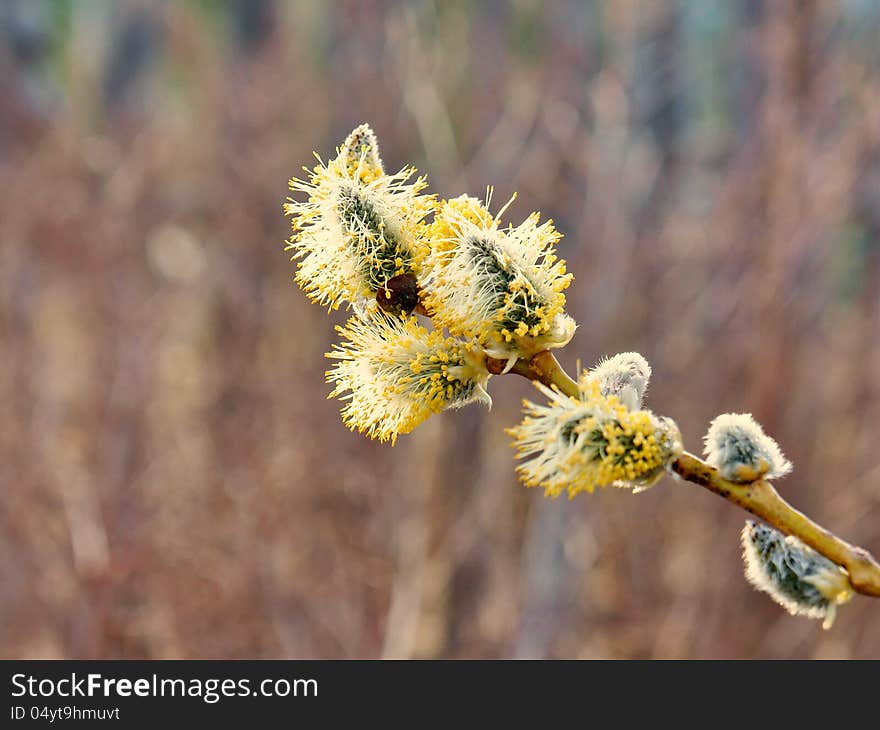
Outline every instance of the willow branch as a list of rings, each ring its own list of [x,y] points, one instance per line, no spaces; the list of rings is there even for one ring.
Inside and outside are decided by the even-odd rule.
[[[851,545],[816,523],[785,501],[768,481],[764,480],[743,484],[724,479],[716,469],[695,455],[685,452],[671,463],[668,469],[683,480],[701,486],[756,516],[786,534],[795,536],[830,560],[846,569],[854,590],[867,596],[880,597],[880,565],[867,550]],[[510,371],[574,397],[579,395],[577,383],[567,375],[551,352],[543,351],[528,359],[519,359]],[[489,371],[496,374],[503,372],[506,361],[489,358],[486,363]]]
[[[551,352],[545,350],[535,355],[530,359],[519,358],[509,372],[520,375],[530,380],[541,382],[549,387],[556,387],[560,392],[575,396],[579,393],[577,383],[565,372]],[[487,370],[494,375],[502,374],[508,361],[487,357]]]

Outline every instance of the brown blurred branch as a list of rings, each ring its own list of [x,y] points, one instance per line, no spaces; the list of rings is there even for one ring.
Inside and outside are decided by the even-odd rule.
[[[867,596],[880,597],[880,566],[867,550],[851,545],[816,523],[787,503],[767,480],[760,480],[746,485],[725,480],[716,469],[693,454],[685,452],[669,465],[669,470],[682,479],[703,487],[762,519],[786,534],[793,535],[829,559],[847,570],[854,590]],[[579,395],[577,383],[567,375],[551,352],[543,351],[528,359],[519,359],[510,371],[574,397]],[[495,374],[501,374],[506,361],[488,358],[487,368]]]

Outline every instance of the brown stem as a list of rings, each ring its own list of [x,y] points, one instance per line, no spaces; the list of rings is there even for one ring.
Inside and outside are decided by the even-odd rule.
[[[847,570],[854,590],[868,596],[880,597],[880,566],[867,550],[849,544],[813,521],[787,503],[768,481],[760,480],[745,485],[725,480],[716,469],[693,454],[685,452],[669,465],[669,469],[682,479],[703,487],[762,519],[785,534],[793,535],[829,559]],[[575,397],[579,395],[577,383],[568,376],[550,352],[543,351],[528,359],[519,359],[510,371]],[[506,361],[490,359],[486,361],[490,372],[497,374],[503,370]]]
[[[578,393],[577,383],[571,378],[567,374],[550,351],[545,350],[538,353],[528,360],[519,358],[508,372],[520,375],[530,380],[541,382],[549,387],[555,387],[561,392],[577,397]],[[507,364],[506,360],[487,357],[486,366],[489,372],[495,375],[501,374]]]
[[[716,469],[690,453],[685,452],[670,464],[670,469],[682,479],[699,485],[739,506],[785,533],[796,537],[823,555],[848,571],[853,588],[863,594],[880,598],[880,566],[866,550],[851,545],[816,523],[786,502],[768,481],[762,480],[747,484],[738,484],[724,479]]]

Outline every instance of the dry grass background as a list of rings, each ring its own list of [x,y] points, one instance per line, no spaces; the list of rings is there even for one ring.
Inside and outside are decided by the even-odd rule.
[[[542,209],[566,235],[559,247],[575,275],[569,305],[581,328],[561,359],[569,365],[636,348],[655,365],[650,407],[676,418],[692,451],[714,414],[751,410],[797,465],[782,494],[843,536],[880,554],[880,56],[880,13],[870,2],[690,1],[221,2],[3,0],[0,80],[0,655],[7,657],[880,657],[880,604],[857,597],[830,631],[788,615],[749,587],[742,576],[737,538],[745,515],[697,487],[665,481],[642,496],[612,490],[550,502],[517,484],[504,427],[513,424],[529,385],[514,378],[493,379],[494,409],[444,414],[390,448],[348,433],[322,379],[335,316],[306,303],[283,251],[285,182],[318,150],[326,157],[354,124],[369,120],[379,135],[388,167],[416,163],[440,195],[480,194],[493,183],[497,202],[519,190],[513,217]]]

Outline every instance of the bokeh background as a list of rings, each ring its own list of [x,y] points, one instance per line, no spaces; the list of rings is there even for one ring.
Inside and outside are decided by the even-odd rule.
[[[307,303],[284,252],[286,183],[318,150],[326,159],[354,125],[367,120],[375,127],[389,168],[416,163],[439,195],[483,194],[490,183],[499,204],[518,191],[511,219],[541,209],[566,234],[559,248],[576,276],[568,301],[581,329],[560,358],[570,367],[635,348],[655,366],[649,406],[676,419],[694,452],[711,417],[722,411],[752,411],[797,465],[779,487],[784,496],[841,535],[880,554],[880,4],[870,0],[605,0],[400,2],[83,0],[0,0],[0,655],[6,658],[461,657],[669,658],[880,657],[880,603],[857,596],[831,631],[787,614],[749,586],[742,575],[738,537],[745,514],[705,491],[668,480],[638,497],[617,489],[555,502],[517,483],[507,434],[530,385],[513,377],[492,380],[495,408],[443,414],[389,448],[346,431],[322,378],[337,316]]]

